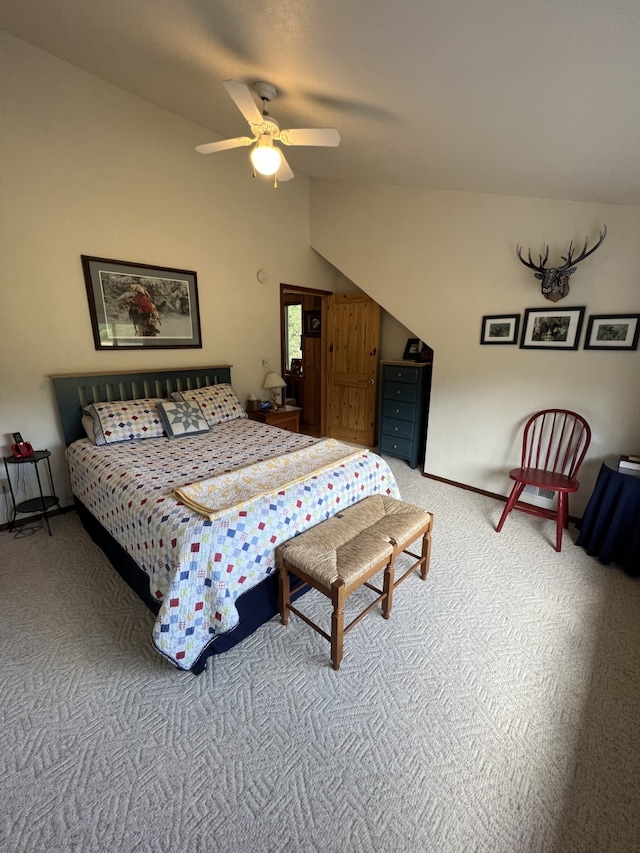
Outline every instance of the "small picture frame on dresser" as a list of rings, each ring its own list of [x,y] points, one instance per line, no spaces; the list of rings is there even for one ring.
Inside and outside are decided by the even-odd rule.
[[[424,363],[432,361],[434,351],[418,338],[408,338],[402,359],[406,361],[420,362]]]
[[[417,338],[409,338],[408,337],[403,356],[404,360],[416,361],[419,357],[420,353],[420,340]]]

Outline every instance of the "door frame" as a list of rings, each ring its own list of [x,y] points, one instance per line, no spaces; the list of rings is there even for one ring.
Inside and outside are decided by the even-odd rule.
[[[306,295],[319,297],[321,302],[321,333],[320,337],[321,349],[320,406],[321,424],[320,428],[322,436],[326,434],[326,369],[325,342],[326,298],[334,294],[330,291],[283,283],[281,281],[279,291],[280,331],[281,342],[280,351],[280,361],[281,375],[285,376],[286,350],[285,304],[287,304],[286,295],[294,295],[302,297]]]

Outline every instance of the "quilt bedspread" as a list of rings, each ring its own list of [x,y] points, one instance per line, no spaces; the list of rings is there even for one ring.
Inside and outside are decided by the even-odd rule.
[[[242,419],[217,427],[209,433],[178,439],[156,438],[97,447],[84,438],[67,448],[72,491],[149,576],[151,594],[161,603],[152,634],[155,648],[181,669],[190,669],[216,635],[232,630],[239,623],[236,602],[239,596],[275,571],[275,547],[355,502],[377,492],[400,497],[393,475],[383,459],[366,449],[318,472],[305,480],[279,488],[276,482],[272,492],[221,514],[212,521],[189,509],[172,495],[173,489],[313,444],[317,439]]]

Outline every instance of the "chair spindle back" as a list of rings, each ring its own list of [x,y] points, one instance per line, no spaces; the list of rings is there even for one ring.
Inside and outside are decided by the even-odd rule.
[[[564,475],[573,478],[579,469],[589,446],[591,435],[590,427],[584,418],[575,412],[559,409],[549,409],[538,412],[529,419],[524,429],[521,466],[525,468],[543,470]]]

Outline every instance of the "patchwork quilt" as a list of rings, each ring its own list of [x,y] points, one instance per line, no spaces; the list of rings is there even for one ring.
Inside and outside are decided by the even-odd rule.
[[[293,482],[287,472],[280,483],[275,476],[270,489],[208,518],[189,508],[174,495],[175,490],[315,445],[319,440],[240,418],[217,426],[207,433],[177,438],[154,438],[98,447],[85,438],[72,444],[67,451],[73,494],[81,501],[149,576],[150,590],[161,605],[153,630],[153,643],[159,651],[181,669],[190,669],[216,635],[232,630],[239,622],[236,603],[240,595],[275,572],[275,549],[281,543],[375,492],[400,498],[394,477],[384,460],[368,450],[345,446],[346,455]]]

